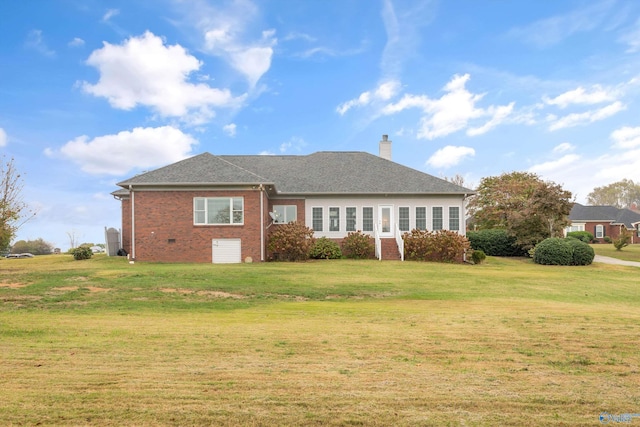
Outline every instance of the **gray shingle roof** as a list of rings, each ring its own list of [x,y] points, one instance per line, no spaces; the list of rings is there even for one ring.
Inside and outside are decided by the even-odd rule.
[[[571,211],[569,217],[570,220],[576,222],[588,222],[592,221],[605,222],[609,222],[613,224],[622,224],[630,229],[635,228],[634,224],[640,222],[640,214],[629,209],[620,209],[613,206],[587,206],[575,203]]]
[[[288,195],[321,194],[473,194],[472,190],[459,186],[447,181],[365,152],[317,152],[309,155],[299,156],[262,156],[258,155],[236,156],[216,156],[209,153],[204,153],[150,172],[142,174],[118,183],[123,188],[133,185],[144,184],[148,185],[227,184],[265,184],[274,185],[279,194]]]

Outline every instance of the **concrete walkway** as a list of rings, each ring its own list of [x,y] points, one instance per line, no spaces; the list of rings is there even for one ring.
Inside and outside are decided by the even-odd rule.
[[[597,255],[596,254],[593,261],[596,262],[610,264],[629,266],[640,267],[640,262],[628,261],[620,260],[615,258]]]

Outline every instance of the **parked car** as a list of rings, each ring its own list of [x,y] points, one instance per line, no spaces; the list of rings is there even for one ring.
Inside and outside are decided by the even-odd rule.
[[[22,253],[18,254],[10,254],[6,255],[6,258],[10,259],[11,258],[33,258],[34,256],[33,254],[29,253]]]

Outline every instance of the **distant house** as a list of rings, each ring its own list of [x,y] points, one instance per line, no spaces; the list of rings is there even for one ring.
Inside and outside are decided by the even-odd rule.
[[[215,262],[268,261],[267,245],[268,233],[280,224],[297,221],[313,229],[316,237],[325,237],[340,241],[350,232],[359,230],[376,238],[377,257],[400,259],[401,234],[415,228],[433,230],[449,229],[465,234],[465,199],[474,191],[391,161],[391,142],[385,134],[380,144],[380,157],[364,152],[319,152],[302,156],[224,155],[220,156],[204,153],[117,183],[122,188],[112,193],[122,203],[122,246],[133,259],[144,261],[177,262]]]
[[[613,206],[587,206],[575,203],[571,211],[569,217],[571,224],[565,231],[587,231],[592,233],[599,242],[604,242],[605,237],[616,238],[620,235],[620,231],[623,227],[632,232],[632,243],[640,243],[640,213],[634,211],[629,209],[620,209]]]

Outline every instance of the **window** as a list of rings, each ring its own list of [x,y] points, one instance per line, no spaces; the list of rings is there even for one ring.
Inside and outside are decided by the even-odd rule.
[[[441,207],[433,207],[432,210],[432,227],[433,231],[435,231],[442,230],[443,226],[443,208]]]
[[[323,230],[323,208],[321,207],[313,207],[312,210],[312,227],[314,231],[322,232]]]
[[[339,231],[340,229],[339,222],[340,224],[340,209],[337,207],[330,207],[329,210],[329,231]]]
[[[234,197],[232,198],[226,197],[204,198],[198,197],[194,199],[194,224],[199,225],[216,225],[243,224],[244,217],[243,212],[243,197]]]
[[[460,217],[459,211],[460,213],[460,208],[458,207],[449,207],[449,230],[455,231],[459,231],[460,227]]]
[[[421,230],[426,230],[427,226],[426,217],[426,207],[416,207],[415,211],[416,225],[416,229]]]
[[[274,219],[274,223],[279,224],[292,222],[297,220],[297,205],[274,205],[273,210],[275,214],[276,218]]]
[[[604,226],[600,224],[595,226],[595,237],[598,238],[603,238],[604,236]]]
[[[363,207],[362,210],[362,220],[363,222],[362,227],[362,231],[367,232],[372,232],[373,230],[373,207]]]
[[[585,224],[576,224],[572,223],[569,229],[570,232],[581,231],[585,231],[584,226],[585,228]]]
[[[356,231],[356,208],[354,207],[347,207],[346,210],[346,230],[347,232],[351,232]]]
[[[399,230],[402,231],[410,231],[410,208],[408,207],[399,207],[398,218],[398,222]]]

